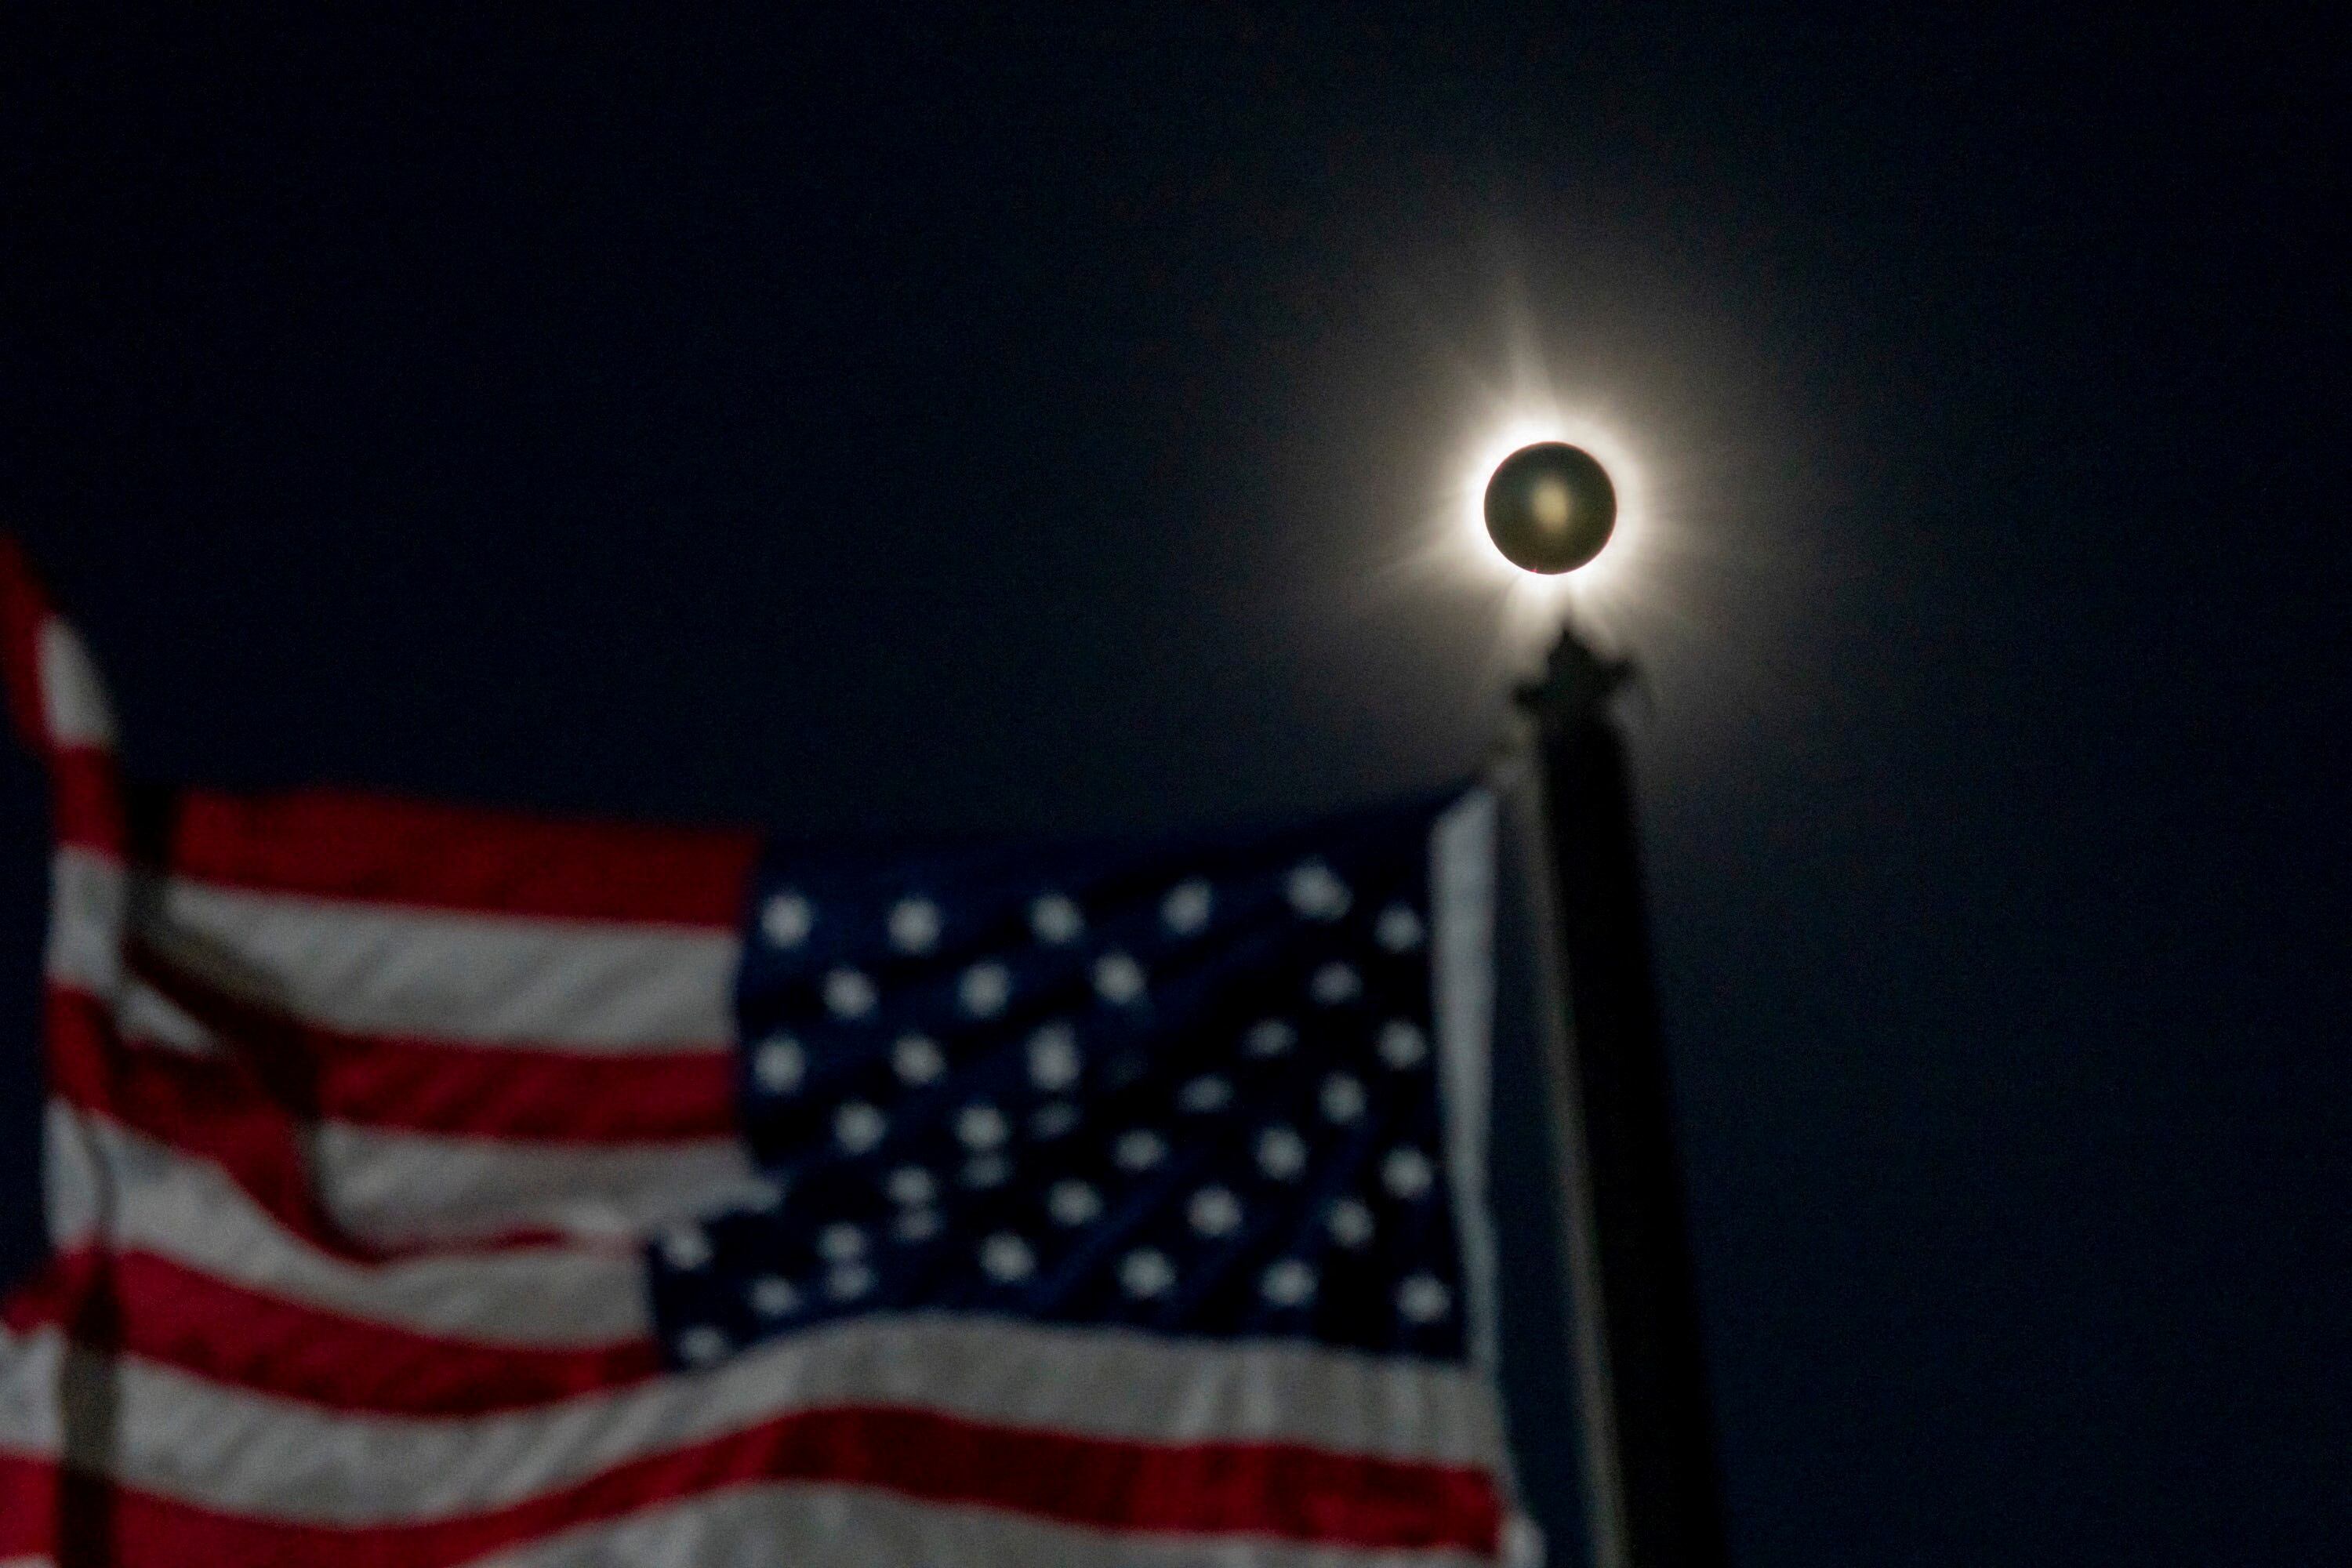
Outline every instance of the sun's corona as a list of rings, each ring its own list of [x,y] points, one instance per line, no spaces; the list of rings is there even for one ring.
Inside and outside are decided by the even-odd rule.
[[[1466,571],[1506,588],[1513,599],[1532,609],[1553,605],[1564,593],[1582,602],[1622,595],[1643,554],[1648,521],[1643,465],[1616,431],[1600,419],[1547,405],[1508,412],[1465,447],[1456,469],[1457,510],[1447,527],[1460,542],[1455,550]],[[1602,548],[1570,570],[1528,570],[1507,560],[1490,531],[1486,509],[1487,491],[1500,467],[1523,449],[1554,443],[1579,448],[1599,464],[1614,493],[1615,521]],[[1548,487],[1538,482],[1526,495],[1527,521],[1531,527],[1567,535],[1576,528],[1576,499],[1570,486]]]

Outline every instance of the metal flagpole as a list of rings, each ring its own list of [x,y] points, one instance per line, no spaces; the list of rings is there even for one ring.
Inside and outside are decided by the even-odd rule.
[[[1595,1568],[1723,1568],[1727,1549],[1663,1037],[1653,984],[1626,751],[1609,703],[1631,673],[1627,663],[1601,658],[1565,626],[1541,677],[1517,691],[1535,759],[1548,888],[1559,961],[1560,1016],[1547,1054],[1559,1123],[1563,1190],[1569,1212],[1570,1285]]]

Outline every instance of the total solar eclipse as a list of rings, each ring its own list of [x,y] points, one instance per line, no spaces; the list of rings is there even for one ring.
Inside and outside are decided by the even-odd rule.
[[[1551,575],[1571,572],[1593,560],[1609,542],[1617,518],[1617,492],[1601,465],[1585,450],[1564,442],[1549,441],[1529,445],[1514,451],[1496,467],[1484,492],[1483,513],[1487,531],[1497,550],[1512,563],[1530,573]]]

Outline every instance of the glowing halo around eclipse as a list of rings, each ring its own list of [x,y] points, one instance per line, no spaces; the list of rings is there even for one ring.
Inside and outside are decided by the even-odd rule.
[[[1555,619],[1564,602],[1591,606],[1627,597],[1644,555],[1650,522],[1643,466],[1616,432],[1594,418],[1547,410],[1517,413],[1498,420],[1466,447],[1458,471],[1458,510],[1446,520],[1447,554],[1456,560],[1460,570],[1507,593],[1513,618]],[[1527,447],[1552,443],[1577,447],[1600,464],[1615,493],[1616,520],[1604,545],[1594,557],[1571,570],[1549,573],[1524,569],[1505,557],[1489,531],[1486,504],[1488,487],[1506,460]]]

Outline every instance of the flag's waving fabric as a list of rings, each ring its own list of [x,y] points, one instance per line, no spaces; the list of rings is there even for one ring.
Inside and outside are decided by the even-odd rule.
[[[56,1262],[0,1319],[0,1564],[1221,1563],[1469,1563],[1498,1554],[1510,1494],[1485,1344],[1486,806],[1477,795],[1285,835],[1132,848],[927,855],[761,852],[749,835],[593,827],[319,794],[258,798],[123,787],[103,688],[79,640],[0,540],[0,652],[16,725],[50,769],[57,844],[47,973],[48,1207]]]

